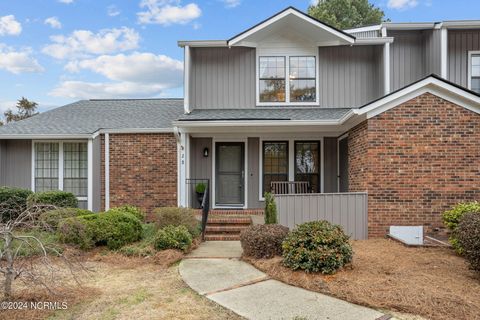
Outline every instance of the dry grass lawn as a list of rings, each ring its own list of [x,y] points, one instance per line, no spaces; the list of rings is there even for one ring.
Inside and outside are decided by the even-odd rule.
[[[68,309],[53,312],[43,311],[0,311],[0,319],[20,319],[24,320],[33,319],[80,319],[88,320],[139,319],[241,319],[240,317],[192,291],[180,278],[177,264],[168,267],[162,262],[179,260],[183,254],[167,251],[154,258],[128,258],[114,254],[103,255],[97,254],[88,258],[85,263],[93,272],[83,275],[82,287],[65,289],[63,298],[57,298],[46,295],[40,291],[31,292],[29,289],[17,290],[17,300],[50,301],[68,301]]]
[[[354,260],[351,266],[332,276],[326,276],[318,274],[308,274],[302,271],[292,271],[282,265],[280,257],[269,259],[245,259],[259,269],[265,272],[271,277],[287,283],[334,296],[355,303],[375,308],[418,315],[431,319],[480,319],[480,277],[468,269],[464,259],[456,255],[452,250],[445,248],[416,248],[406,247],[392,240],[378,239],[377,240],[353,241],[354,255]]]

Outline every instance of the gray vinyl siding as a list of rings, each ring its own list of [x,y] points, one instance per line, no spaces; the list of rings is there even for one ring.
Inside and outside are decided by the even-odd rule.
[[[259,138],[248,138],[248,209],[263,208],[264,206],[264,202],[259,200],[259,143]]]
[[[357,38],[375,38],[380,36],[380,31],[376,30],[374,30],[370,31],[355,32],[349,33]]]
[[[1,184],[7,186],[31,189],[31,182],[32,178],[31,173],[32,169],[32,144],[31,140],[3,140],[1,151],[1,174],[2,172]]]
[[[99,134],[93,141],[93,182],[93,188],[92,193],[93,197],[92,202],[92,210],[95,212],[99,212],[101,209],[101,168],[102,164],[101,159],[101,154],[102,150],[101,145],[101,137]]]
[[[191,48],[191,64],[190,103],[192,108],[205,109],[238,108],[250,108],[255,107],[255,80],[256,76],[255,69],[255,49],[240,47],[234,48]]]
[[[424,31],[425,39],[425,54],[426,58],[425,63],[425,74],[434,74],[441,75],[441,30],[432,30],[428,31]]]
[[[324,192],[327,193],[338,192],[337,171],[337,138],[333,137],[325,137],[324,140]]]
[[[480,50],[480,30],[448,30],[448,79],[457,84],[466,87],[468,86],[468,51],[476,51]]]
[[[383,92],[383,87],[378,85],[381,65],[379,61],[382,55],[382,46],[338,46],[334,47],[319,47],[319,91],[320,95],[319,100],[320,107],[353,107],[360,106],[380,97]]]
[[[190,163],[190,179],[209,179],[210,183],[210,189],[212,183],[212,149],[213,151],[212,142],[212,138],[191,138],[190,143],[191,158]],[[209,157],[203,157],[203,151],[205,148],[209,148]],[[213,200],[211,196],[213,191],[210,190],[210,204],[212,204],[211,200]]]

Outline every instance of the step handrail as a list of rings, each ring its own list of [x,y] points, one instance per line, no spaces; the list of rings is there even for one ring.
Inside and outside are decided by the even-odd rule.
[[[209,193],[208,195],[209,189],[209,183],[207,183],[207,185],[205,189],[205,192],[203,197],[201,206],[202,210],[202,214],[201,231],[201,240],[205,242],[205,237],[206,227],[208,219],[209,209]]]

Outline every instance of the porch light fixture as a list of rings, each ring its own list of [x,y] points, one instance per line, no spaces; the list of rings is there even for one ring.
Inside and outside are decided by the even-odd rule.
[[[208,157],[209,154],[209,150],[206,146],[203,151],[203,155],[204,157]]]

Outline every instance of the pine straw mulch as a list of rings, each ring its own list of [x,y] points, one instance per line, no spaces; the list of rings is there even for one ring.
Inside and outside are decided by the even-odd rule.
[[[443,248],[419,248],[407,247],[392,240],[382,239],[353,241],[354,259],[352,264],[334,275],[309,274],[302,271],[293,271],[283,266],[281,256],[270,259],[253,259],[244,257],[245,260],[266,273],[271,277],[286,283],[327,294],[358,304],[374,308],[418,315],[432,319],[480,319],[480,276],[468,269],[464,259],[456,255],[451,249]]]

